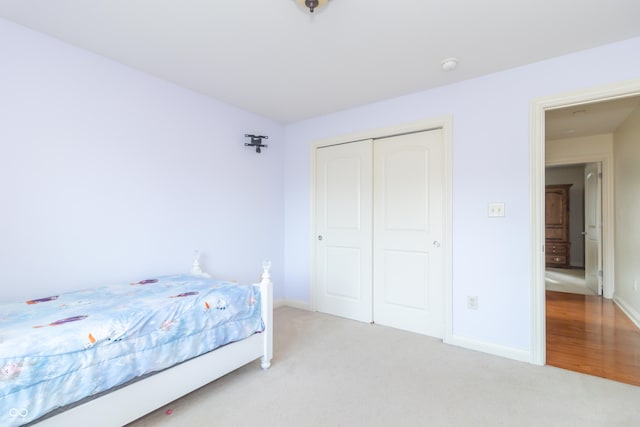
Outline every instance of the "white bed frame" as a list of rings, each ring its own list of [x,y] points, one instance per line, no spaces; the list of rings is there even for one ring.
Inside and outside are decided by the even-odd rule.
[[[269,263],[264,263],[263,272],[259,286],[261,294],[261,312],[265,330],[261,333],[255,334],[246,339],[229,344],[116,390],[43,420],[36,425],[41,427],[55,426],[64,427],[85,425],[94,427],[103,426],[108,427],[125,425],[203,386],[248,363],[260,358],[262,370],[270,367],[273,351],[273,331],[272,327],[273,311],[273,285],[270,278]]]

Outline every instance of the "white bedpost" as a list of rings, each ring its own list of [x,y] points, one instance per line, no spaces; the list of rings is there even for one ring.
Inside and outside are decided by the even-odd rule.
[[[200,252],[196,250],[195,253],[195,259],[194,259],[190,273],[193,275],[208,278],[212,277],[207,273],[202,270],[199,262],[200,256]]]
[[[264,351],[261,360],[261,367],[266,370],[270,367],[273,354],[273,285],[270,276],[271,261],[265,260],[262,265],[263,269],[260,286],[261,296],[261,313],[265,328],[263,334]]]

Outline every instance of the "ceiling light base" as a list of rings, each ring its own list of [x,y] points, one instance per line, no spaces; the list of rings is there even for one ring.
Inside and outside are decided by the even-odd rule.
[[[295,0],[299,5],[308,9],[310,13],[314,13],[315,10],[321,8],[327,4],[329,0]]]

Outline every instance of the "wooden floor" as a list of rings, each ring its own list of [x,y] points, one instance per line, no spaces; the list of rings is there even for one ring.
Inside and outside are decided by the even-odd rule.
[[[557,367],[640,386],[640,331],[620,309],[617,305],[610,300],[599,297],[551,291],[546,291],[546,324],[547,364]]]

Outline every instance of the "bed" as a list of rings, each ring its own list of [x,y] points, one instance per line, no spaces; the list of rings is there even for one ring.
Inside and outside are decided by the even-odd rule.
[[[246,285],[211,279],[195,263],[190,274],[144,278],[117,285],[47,296],[17,303],[0,305],[0,426],[32,425],[47,426],[89,425],[96,426],[122,426],[254,360],[261,359],[261,367],[268,370],[272,356],[272,285],[269,272],[270,263],[264,262],[260,284]]]

